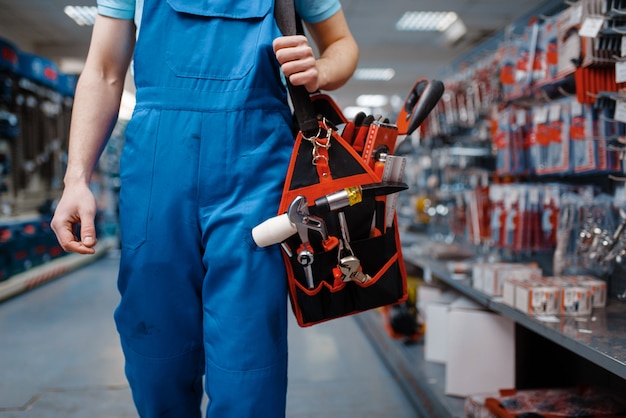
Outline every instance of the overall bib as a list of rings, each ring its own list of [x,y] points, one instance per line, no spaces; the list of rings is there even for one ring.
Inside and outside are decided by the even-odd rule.
[[[122,252],[118,286],[122,297],[115,318],[126,360],[126,372],[140,417],[199,418],[204,382],[209,401],[207,418],[284,417],[287,381],[287,309],[285,269],[278,246],[260,249],[252,242],[251,228],[276,214],[294,140],[291,125],[292,118],[271,43],[280,34],[273,18],[273,0],[238,1],[226,0],[145,0],[142,21],[134,58],[137,105],[127,128],[127,140],[122,154],[120,205]]]

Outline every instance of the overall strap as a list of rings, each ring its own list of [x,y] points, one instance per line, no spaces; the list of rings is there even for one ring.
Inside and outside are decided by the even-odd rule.
[[[314,137],[318,135],[319,127],[316,113],[308,92],[304,86],[293,86],[287,79],[287,87],[293,104],[295,116],[299,126],[300,131],[307,137]],[[293,0],[275,0],[275,17],[279,28],[284,35],[304,34],[300,19],[297,17]]]

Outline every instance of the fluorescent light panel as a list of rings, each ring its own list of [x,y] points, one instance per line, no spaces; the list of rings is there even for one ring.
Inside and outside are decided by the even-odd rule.
[[[396,24],[396,29],[400,31],[436,31],[443,32],[455,22],[459,19],[458,15],[454,12],[436,11],[414,11],[410,12],[405,12]]]
[[[64,8],[65,14],[75,21],[79,26],[89,26],[93,25],[97,14],[97,7],[93,6],[73,6],[69,5]]]
[[[354,77],[357,80],[388,81],[392,79],[395,75],[395,70],[391,68],[363,68],[355,70]]]
[[[385,95],[377,94],[364,94],[356,97],[356,105],[358,106],[372,108],[382,107],[386,106],[389,102],[389,98]]]

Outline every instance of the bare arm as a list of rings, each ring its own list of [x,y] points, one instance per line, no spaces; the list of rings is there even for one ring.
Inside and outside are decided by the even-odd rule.
[[[320,52],[320,57],[316,60],[313,51],[305,36],[288,36],[277,38],[273,43],[274,51],[284,73],[289,79],[293,85],[304,85],[310,93],[319,89],[332,90],[339,88],[349,80],[356,68],[359,55],[358,46],[351,33],[342,10],[339,10],[336,14],[321,22],[313,24],[307,24],[307,28]]]
[[[94,220],[96,212],[95,198],[88,188],[95,165],[116,121],[126,74],[132,55],[135,39],[135,27],[132,20],[121,20],[98,16],[94,25],[90,47],[85,66],[77,85],[71,123],[68,154],[68,165],[64,180],[65,188],[51,224],[61,245],[65,251],[87,254],[93,253],[96,239]],[[80,223],[81,227],[79,242],[74,234],[74,227]]]

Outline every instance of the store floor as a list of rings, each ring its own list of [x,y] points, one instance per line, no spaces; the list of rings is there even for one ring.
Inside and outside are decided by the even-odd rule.
[[[0,303],[0,418],[131,418],[136,416],[123,372],[123,361],[112,317],[118,298],[115,282],[118,259],[113,252],[96,262],[12,299]],[[294,320],[290,321],[290,369],[287,414],[288,418],[414,418],[416,414],[397,383],[385,367],[353,318],[344,318],[304,329],[299,328]]]

